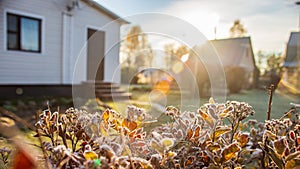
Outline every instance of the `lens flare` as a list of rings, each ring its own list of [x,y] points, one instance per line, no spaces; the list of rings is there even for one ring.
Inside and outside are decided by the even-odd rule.
[[[177,74],[178,74],[184,70],[184,66],[182,62],[176,61],[178,62],[175,62],[172,66],[172,68],[171,68],[174,73]]]
[[[154,85],[153,90],[156,90],[164,94],[168,94],[170,90],[170,85],[171,81],[170,83],[167,79],[163,79],[165,80],[162,80],[158,82]]]

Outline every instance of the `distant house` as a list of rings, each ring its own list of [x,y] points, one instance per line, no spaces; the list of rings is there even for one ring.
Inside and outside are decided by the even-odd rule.
[[[256,68],[254,56],[250,37],[241,37],[237,38],[232,38],[224,39],[212,40],[210,41],[211,43],[215,48],[224,67],[239,67],[244,68],[247,72],[252,73],[255,69]]]
[[[119,59],[120,26],[129,22],[120,18],[114,13],[92,0],[12,0],[0,0],[0,64],[0,87],[16,85],[54,85],[61,86],[75,84],[79,84],[83,81],[92,80],[96,80],[120,83]],[[89,43],[86,42],[90,38]],[[118,20],[115,22],[111,21]]]
[[[213,40],[208,41],[208,42],[200,47],[195,47],[195,51],[200,57],[204,57],[208,58],[208,62],[204,58],[204,67],[210,67],[214,64],[219,63],[215,60],[209,59],[213,55],[218,55],[213,59],[219,59],[220,66],[224,69],[226,77],[227,82],[227,86],[231,85],[228,83],[238,83],[243,78],[245,78],[246,82],[244,82],[242,87],[251,87],[256,85],[258,77],[258,70],[256,66],[250,37],[240,37],[236,38],[232,38]],[[242,73],[243,71],[243,76],[236,76],[235,73]],[[208,81],[207,77],[204,81]],[[236,82],[232,81],[236,79]],[[206,75],[201,75],[204,77]],[[200,66],[203,67],[203,65]]]
[[[291,32],[286,48],[285,58],[283,66],[284,67],[291,70],[297,68],[298,66],[298,53],[299,37],[300,33],[298,32]]]
[[[298,92],[300,91],[296,92],[297,88],[297,83],[300,83],[299,76],[297,73],[300,55],[300,49],[299,45],[300,32],[291,32],[288,42],[286,47],[285,58],[283,65],[284,71],[281,83],[282,85],[287,87],[291,92],[296,93],[300,93]]]

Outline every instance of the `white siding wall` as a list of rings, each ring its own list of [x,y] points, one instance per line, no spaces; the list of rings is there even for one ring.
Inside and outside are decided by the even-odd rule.
[[[105,66],[105,71],[106,69],[104,80],[106,81],[110,81],[118,83],[120,83],[121,76],[120,69],[119,57],[120,41],[120,25],[116,22],[112,22],[114,23],[110,23],[106,28],[107,32],[106,34],[106,38],[108,38],[107,42],[106,47]]]
[[[86,56],[87,52],[86,48],[87,36],[87,28],[97,29],[105,32],[105,62],[104,81],[114,82],[119,83],[120,81],[120,71],[118,71],[119,63],[119,45],[115,46],[114,47],[115,43],[119,42],[120,36],[120,23],[116,22],[109,24],[109,26],[105,26],[113,20],[104,14],[93,8],[91,8],[84,3],[80,3],[81,8],[74,11],[74,23],[73,21],[74,26],[73,30],[74,36],[73,40],[72,49],[73,56],[72,61],[74,65],[77,61],[77,65],[73,67],[77,70],[73,69],[75,73],[75,75],[73,83],[79,83],[87,79],[87,58]]]
[[[61,37],[62,18],[61,7],[53,1],[47,0],[2,0],[0,3],[0,75],[0,84],[60,84],[62,80],[61,79],[61,64],[62,42]],[[36,16],[42,18],[42,53],[33,53],[27,52],[11,51],[6,49],[6,34],[5,30],[6,24],[6,11],[8,10],[18,12],[17,14],[25,14],[31,16]]]
[[[72,24],[70,27],[72,33],[71,42],[64,45],[63,33],[63,12],[66,1],[54,0],[0,0],[0,84],[64,84],[79,83],[86,80],[87,70],[86,46],[87,32],[87,28],[96,28],[105,31],[105,72],[104,77],[105,81],[115,82],[120,83],[119,58],[119,44],[115,44],[119,42],[120,34],[120,23],[115,22],[106,27],[102,27],[113,20],[105,14],[91,7],[85,3],[80,2],[80,8],[75,8],[72,18]],[[42,53],[37,53],[10,51],[6,49],[6,34],[5,29],[6,25],[5,10],[19,11],[19,14],[27,14],[30,16],[36,16],[42,19]],[[62,51],[65,45],[70,45],[70,52]],[[62,59],[63,55],[72,55],[66,59]],[[76,76],[72,82],[74,71]],[[76,61],[79,65],[75,66]]]

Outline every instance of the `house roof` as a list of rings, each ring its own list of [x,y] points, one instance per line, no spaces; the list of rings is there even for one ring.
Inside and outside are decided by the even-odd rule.
[[[297,57],[297,51],[299,43],[299,38],[300,32],[291,32],[288,43],[287,44],[286,51],[286,55],[285,60],[283,66],[284,67],[296,67],[298,66]]]
[[[236,66],[243,67],[250,71],[253,71],[255,67],[255,63],[254,56],[252,48],[251,39],[250,37],[239,37],[237,38],[232,38],[224,39],[212,40],[210,41],[216,50],[221,61],[224,67],[229,66]]]
[[[121,22],[121,24],[129,24],[130,22],[122,18],[110,10],[101,5],[95,1],[93,0],[83,0],[81,1],[85,2],[92,7],[93,7],[101,12],[102,12],[111,18],[115,20],[119,20],[117,21]]]

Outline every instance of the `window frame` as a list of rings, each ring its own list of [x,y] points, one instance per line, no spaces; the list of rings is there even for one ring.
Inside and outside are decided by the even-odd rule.
[[[26,53],[31,54],[29,53],[36,54],[44,54],[45,50],[44,45],[45,39],[44,34],[45,36],[45,18],[42,16],[37,15],[29,13],[18,11],[9,9],[5,9],[7,10],[4,10],[4,20],[3,18],[4,24],[3,23],[4,29],[4,38],[4,50],[8,52]],[[19,17],[18,21],[21,22],[21,18],[24,18],[31,19],[39,21],[38,36],[39,49],[35,51],[36,50],[27,50],[21,49],[21,37],[18,37],[18,41],[17,43],[19,44],[18,49],[9,49],[8,44],[8,25],[7,23],[8,15],[11,15]],[[19,22],[18,29],[19,28],[20,29],[22,27]],[[19,29],[18,35],[21,36],[20,30]]]

